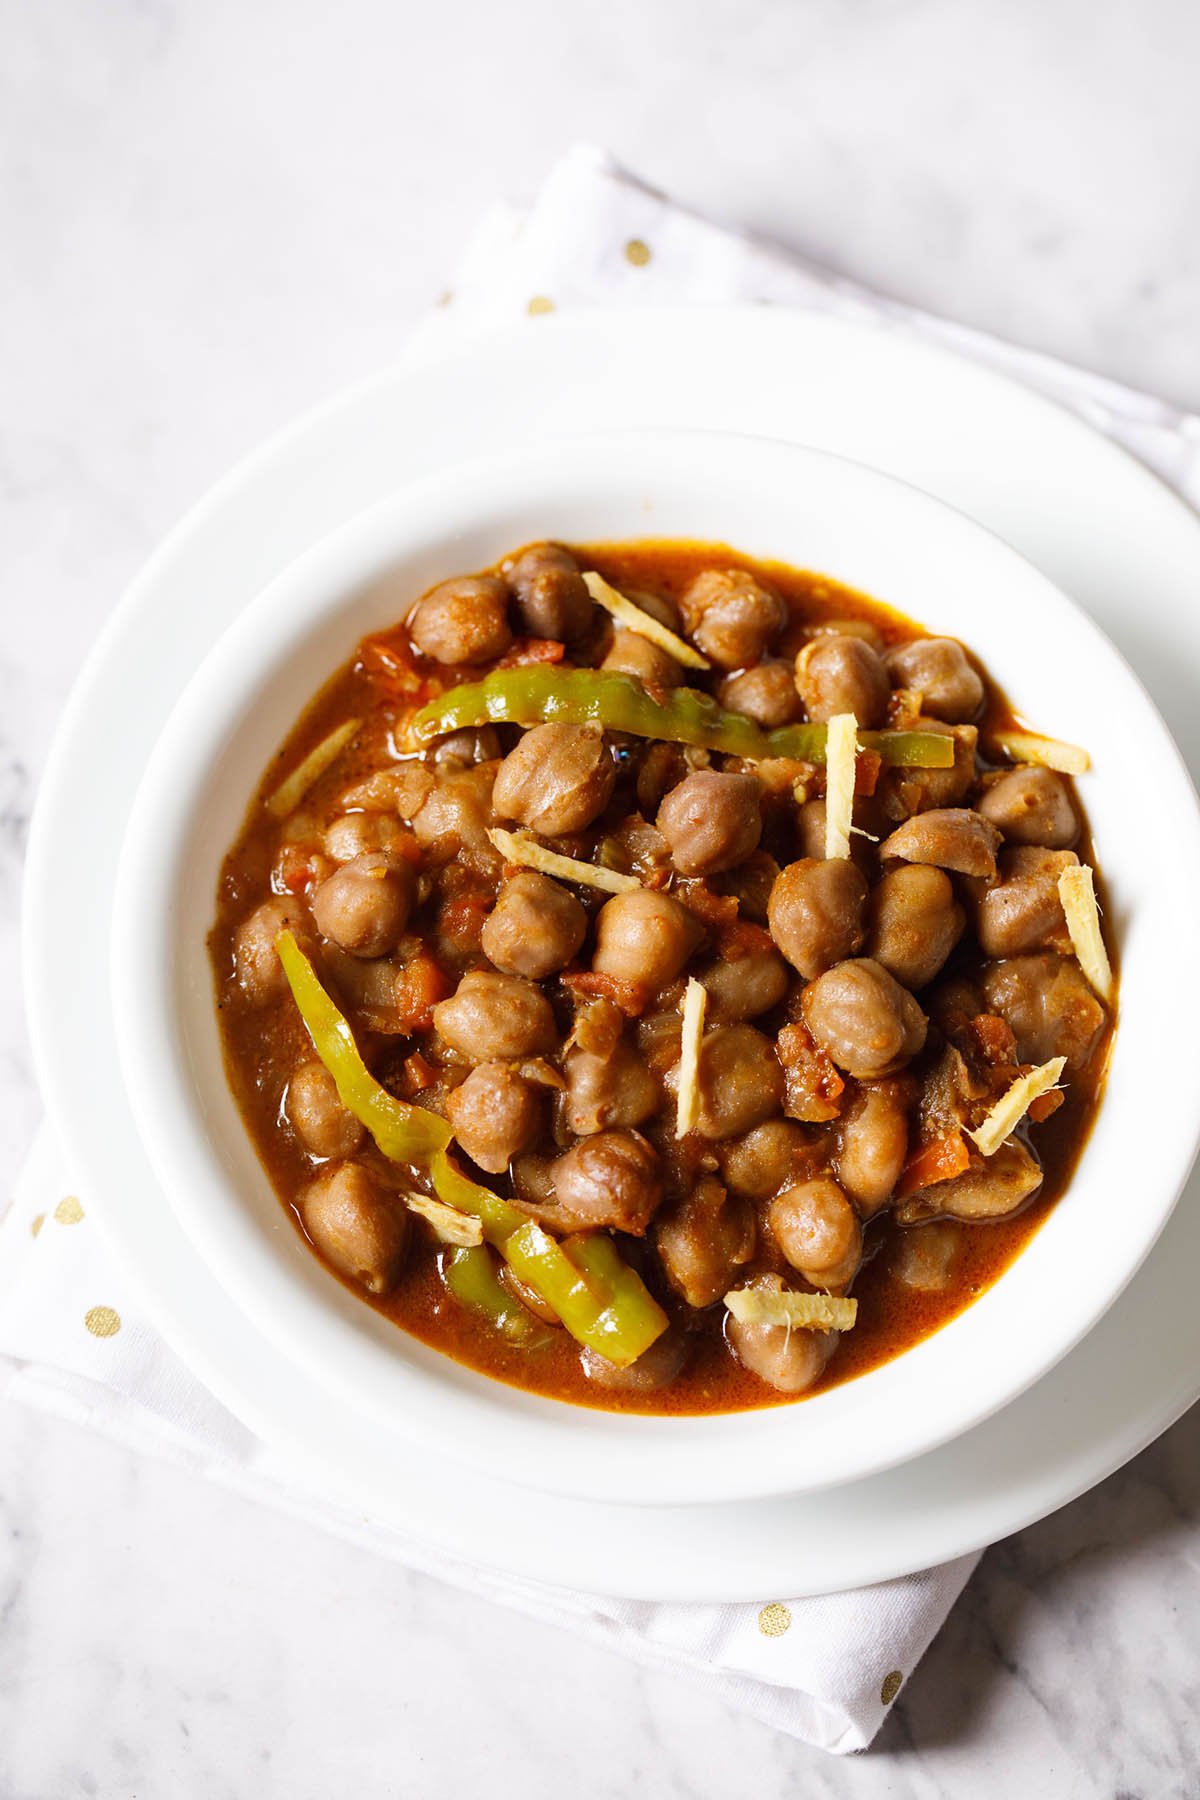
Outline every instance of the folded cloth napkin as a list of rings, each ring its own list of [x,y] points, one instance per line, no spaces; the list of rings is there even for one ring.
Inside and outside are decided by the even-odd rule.
[[[188,1466],[401,1562],[605,1642],[644,1664],[677,1670],[767,1722],[830,1752],[865,1748],[974,1568],[975,1557],[854,1592],[807,1600],[767,1596],[747,1605],[645,1604],[513,1579],[439,1555],[395,1530],[371,1524],[309,1486],[214,1399],[141,1318],[131,1289],[91,1225],[53,1141],[43,1132],[27,1163],[0,1232],[0,1389]],[[560,308],[769,300],[871,321],[940,341],[1007,371],[1060,400],[1121,441],[1200,504],[1200,421],[1107,381],[887,302],[773,247],[690,214],[622,172],[600,151],[580,148],[556,167],[529,213],[497,208],[471,243],[451,292],[417,332],[406,354],[414,361],[524,313]]]

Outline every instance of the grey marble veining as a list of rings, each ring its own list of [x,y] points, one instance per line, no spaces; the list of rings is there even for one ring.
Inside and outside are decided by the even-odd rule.
[[[570,140],[593,137],[689,201],[770,232],[902,297],[1200,405],[1197,69],[1200,23],[1188,0],[1012,0],[1003,8],[928,0],[618,0],[588,10],[542,0],[436,9],[412,4],[76,0],[0,0],[0,1159],[9,1178],[39,1115],[19,1000],[16,900],[30,803],[56,718],[91,638],[155,540],[228,463],[293,413],[391,358],[486,203],[527,191]],[[727,1796],[939,1800],[1027,1793],[1052,1800],[1169,1800],[1200,1795],[1200,1417],[1193,1416],[1093,1494],[990,1552],[869,1755],[847,1764],[811,1753],[677,1682],[403,1570],[49,1418],[0,1408],[0,1800],[57,1800],[58,1796],[492,1795]]]

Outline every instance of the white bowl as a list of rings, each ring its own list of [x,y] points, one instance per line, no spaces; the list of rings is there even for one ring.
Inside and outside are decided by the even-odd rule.
[[[155,750],[131,816],[120,868],[113,934],[113,999],[122,1064],[133,1108],[169,1204],[230,1295],[291,1358],[298,1383],[319,1382],[353,1406],[492,1474],[557,1492],[637,1503],[713,1501],[805,1491],[862,1477],[932,1449],[1003,1406],[1058,1361],[1109,1306],[1147,1253],[1174,1204],[1195,1152],[1200,1114],[1200,1074],[1190,1044],[1200,985],[1191,931],[1200,879],[1200,820],[1193,788],[1169,734],[1136,677],[1091,621],[1015,552],[965,517],[893,479],[822,453],[750,438],[665,432],[574,439],[453,469],[368,510],[285,570],[222,638],[188,685]],[[604,1413],[526,1394],[458,1365],[400,1331],[328,1275],[301,1241],[268,1182],[225,1083],[206,946],[220,862],[264,767],[307,699],[366,633],[393,621],[412,597],[444,575],[484,567],[515,545],[541,537],[588,542],[648,537],[721,539],[748,553],[824,572],[971,644],[1023,714],[1043,730],[1090,747],[1094,769],[1081,785],[1109,889],[1121,959],[1122,1005],[1106,1099],[1071,1186],[1010,1271],[958,1319],[885,1367],[800,1403],[736,1414],[674,1419]]]

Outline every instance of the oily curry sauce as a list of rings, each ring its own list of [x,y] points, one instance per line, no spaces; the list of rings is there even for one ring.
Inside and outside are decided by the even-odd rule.
[[[402,626],[389,635],[397,648],[400,692],[356,657],[337,672],[307,708],[266,771],[241,833],[224,863],[210,945],[229,1081],[265,1171],[295,1229],[305,1236],[297,1196],[313,1175],[313,1162],[296,1140],[283,1106],[288,1071],[312,1052],[290,995],[254,1011],[240,1004],[234,975],[233,934],[247,911],[289,880],[279,824],[263,805],[280,780],[344,718],[364,721],[351,746],[304,798],[303,819],[322,819],[346,785],[395,759],[397,720],[449,682],[441,669],[411,658]],[[663,1390],[646,1393],[599,1388],[582,1373],[577,1344],[560,1329],[532,1349],[509,1344],[486,1319],[455,1302],[441,1279],[442,1250],[418,1221],[415,1244],[393,1290],[382,1297],[352,1291],[420,1341],[489,1376],[547,1396],[604,1409],[689,1414],[771,1406],[790,1401],[740,1365],[724,1343],[725,1311],[718,1304],[695,1314],[655,1287],[670,1312],[688,1313],[691,1354],[683,1371]],[[950,1282],[925,1292],[896,1278],[906,1235],[886,1209],[864,1226],[864,1264],[853,1285],[859,1316],[811,1393],[866,1374],[944,1326],[996,1282],[1029,1242],[1070,1181],[1100,1097],[1108,1055],[1107,1036],[1083,1076],[1071,1079],[1064,1105],[1035,1132],[1045,1180],[1035,1200],[1012,1218],[962,1227]],[[863,619],[890,645],[920,635],[921,628],[877,602],[820,576],[750,559],[723,545],[651,542],[591,547],[580,559],[620,589],[678,596],[699,571],[715,566],[750,570],[785,597],[792,617],[774,654],[793,655],[816,620]],[[996,728],[1027,729],[987,678],[981,742]],[[396,1072],[413,1043],[378,1042],[371,1064],[382,1080],[400,1093]],[[1085,815],[1074,796],[1085,831],[1076,849],[1091,862]],[[637,1263],[638,1245],[625,1239],[621,1248]],[[295,882],[304,880],[303,855],[298,849]],[[463,881],[468,904],[480,884]]]

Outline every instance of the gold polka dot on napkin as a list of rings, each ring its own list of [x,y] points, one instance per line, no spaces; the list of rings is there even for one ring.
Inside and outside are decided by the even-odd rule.
[[[105,1338],[116,1335],[121,1328],[120,1315],[113,1308],[106,1306],[98,1306],[90,1308],[84,1318],[85,1327],[94,1337]]]
[[[543,295],[533,295],[527,303],[527,312],[534,316],[549,313],[555,311],[555,303],[550,297]]]
[[[783,1603],[775,1602],[763,1607],[758,1616],[758,1623],[761,1634],[768,1637],[778,1637],[786,1633],[792,1623],[789,1609]]]
[[[903,1673],[897,1669],[893,1669],[884,1678],[881,1686],[880,1697],[882,1704],[886,1706],[891,1704],[896,1697],[903,1683]]]
[[[84,1212],[82,1206],[77,1197],[70,1195],[59,1201],[54,1210],[54,1218],[58,1223],[66,1225],[78,1223],[84,1218]]]
[[[648,245],[642,240],[638,238],[632,238],[626,242],[624,253],[628,262],[637,267],[644,267],[651,259],[651,251]]]

